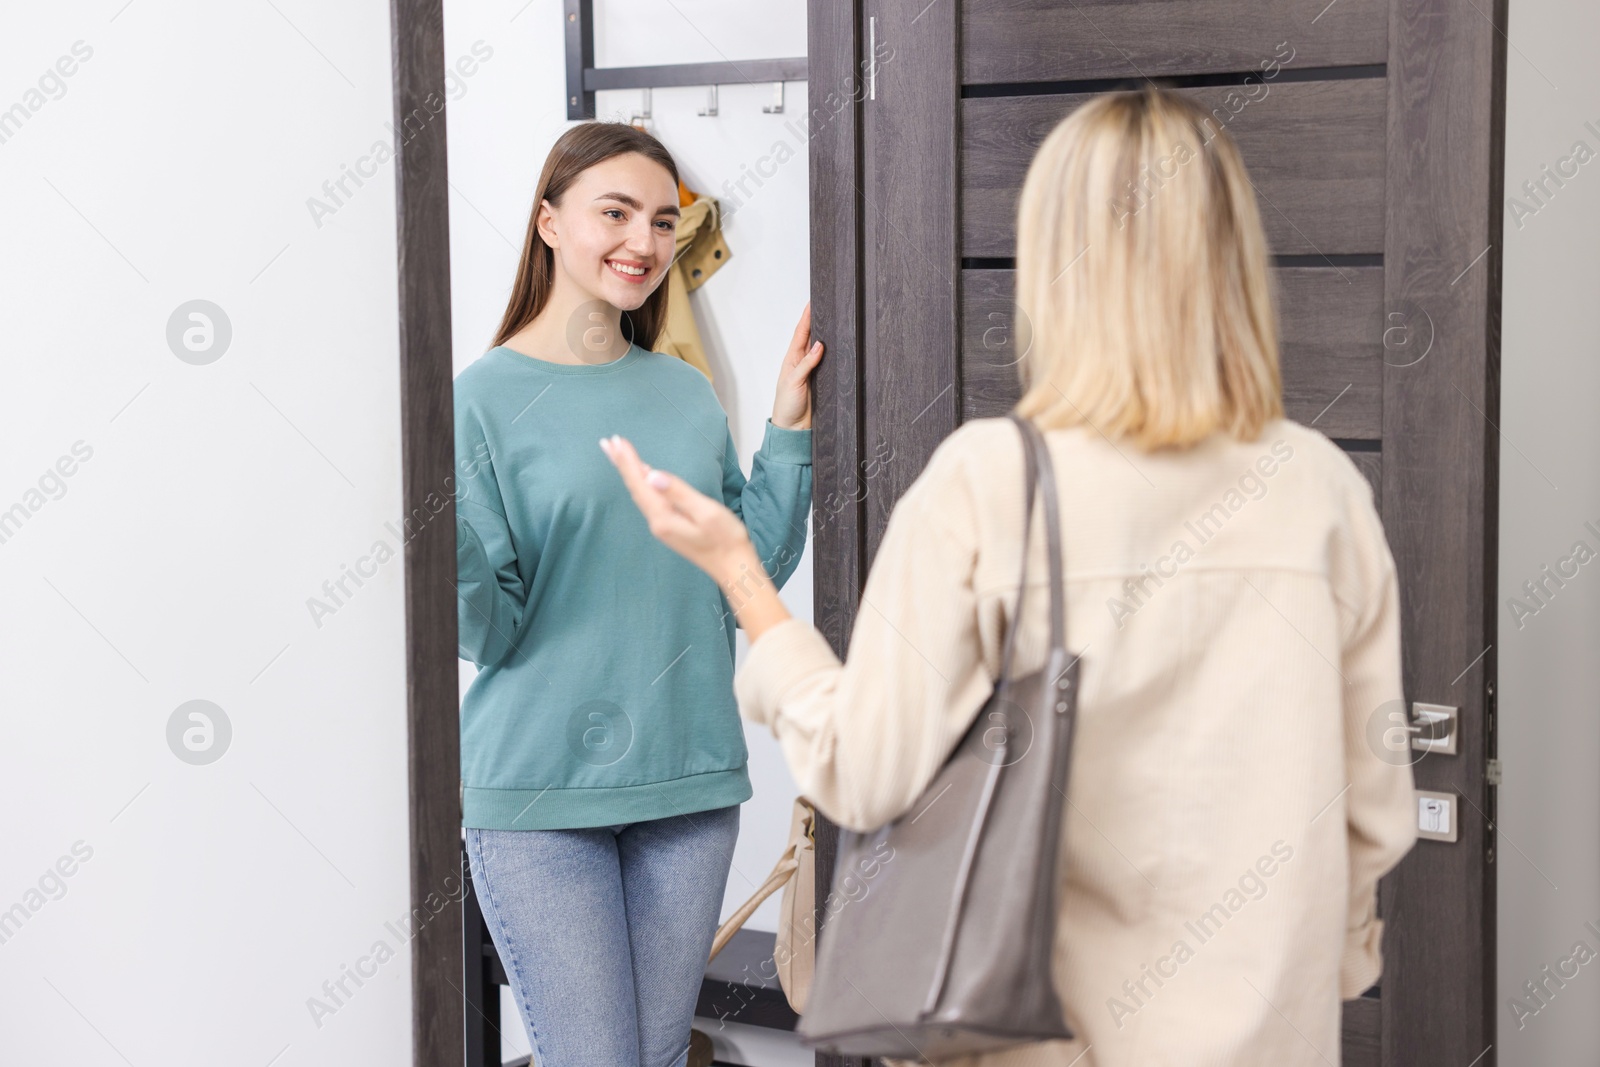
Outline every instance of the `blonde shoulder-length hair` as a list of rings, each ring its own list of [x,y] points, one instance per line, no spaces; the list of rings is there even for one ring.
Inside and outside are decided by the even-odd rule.
[[[1060,122],[1042,143],[1027,172],[1019,204],[1016,302],[1029,332],[1019,369],[1024,393],[1015,410],[1046,428],[1084,424],[1145,449],[1188,446],[1220,430],[1240,440],[1254,440],[1268,421],[1283,417],[1275,300],[1262,224],[1245,167],[1232,137],[1203,107],[1176,91],[1153,87],[1097,96]]]

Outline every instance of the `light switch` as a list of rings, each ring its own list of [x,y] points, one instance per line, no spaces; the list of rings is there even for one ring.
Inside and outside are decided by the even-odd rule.
[[[1458,839],[1458,798],[1455,794],[1416,790],[1418,838],[1455,843]]]

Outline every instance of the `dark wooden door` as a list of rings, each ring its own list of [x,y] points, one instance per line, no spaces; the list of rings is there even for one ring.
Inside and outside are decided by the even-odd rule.
[[[1319,429],[1349,452],[1374,486],[1401,578],[1407,700],[1459,708],[1458,751],[1416,763],[1417,788],[1456,796],[1458,841],[1421,841],[1380,887],[1386,969],[1379,987],[1345,1006],[1344,1063],[1390,1067],[1483,1067],[1494,1062],[1494,724],[1499,268],[1505,0],[910,0],[813,2],[809,28],[813,329],[829,348],[816,380],[815,619],[842,656],[867,570],[892,507],[941,439],[968,418],[1002,415],[1018,397],[1012,281],[1015,206],[1029,159],[1047,132],[1089,94],[1158,79],[1203,99],[1239,142],[1257,189],[1282,295],[1283,375],[1288,417]],[[828,890],[836,836],[826,824],[818,833],[818,901]]]

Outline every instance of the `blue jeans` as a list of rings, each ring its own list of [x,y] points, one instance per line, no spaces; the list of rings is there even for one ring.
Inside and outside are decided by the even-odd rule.
[[[466,828],[465,841],[475,892],[522,1012],[537,1067],[684,1067],[693,1015],[718,921],[740,821],[739,805],[724,808],[607,827],[552,830],[497,830]]]

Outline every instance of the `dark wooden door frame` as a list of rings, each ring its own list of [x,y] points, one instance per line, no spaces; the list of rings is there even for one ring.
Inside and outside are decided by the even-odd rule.
[[[867,569],[865,456],[862,443],[864,389],[862,380],[863,302],[858,280],[863,253],[863,199],[861,191],[861,122],[866,76],[862,67],[861,0],[813,0],[808,5],[810,258],[812,334],[825,344],[827,356],[813,373],[813,621],[841,660],[845,655]],[[824,925],[838,846],[838,827],[819,813],[815,821],[815,929],[817,938],[826,936]],[[820,1067],[843,1067],[868,1062],[819,1052],[814,1061]]]
[[[1380,910],[1387,923],[1382,996],[1346,1004],[1346,1062],[1491,1067],[1495,1056],[1495,795],[1486,770],[1494,748],[1498,479],[1499,361],[1506,1],[1388,0],[1383,327],[1401,331],[1412,346],[1382,367],[1382,446],[1353,455],[1378,485],[1382,514],[1401,578],[1406,697],[1461,708],[1460,753],[1415,767],[1418,788],[1454,792],[1462,798],[1458,844],[1421,843],[1380,887]],[[865,575],[892,505],[965,412],[955,309],[961,307],[960,225],[931,234],[907,219],[959,219],[959,120],[962,4],[915,0],[846,0],[810,6],[808,56],[811,73],[811,264],[814,331],[830,352],[816,376],[814,618],[838,655],[844,655]],[[836,854],[836,828],[819,818],[816,867],[819,937]],[[877,16],[876,44],[893,46],[869,93],[860,73],[869,68],[868,19]],[[893,187],[893,202],[873,197],[877,166]],[[872,462],[882,441],[892,442],[892,463]],[[1441,898],[1458,903],[1449,915],[1422,905]],[[876,256],[873,251],[908,244],[908,255]],[[884,92],[898,95],[896,108],[875,107]],[[818,1055],[830,1067],[859,1061]],[[1419,363],[1409,354],[1430,345]]]
[[[395,157],[403,509],[413,533],[404,546],[410,884],[411,913],[418,918],[412,942],[412,1064],[418,1067],[461,1065],[465,1051],[461,824],[459,802],[459,697],[455,571],[453,383],[442,0],[391,0],[394,130],[401,131]]]
[[[403,509],[411,535],[405,544],[410,902],[419,925],[412,942],[412,1063],[422,1065],[499,1063],[500,1047],[499,987],[507,980],[474,898],[461,838],[454,483],[453,380],[442,0],[391,0],[394,130],[403,131],[396,147],[396,188]],[[733,1003],[744,1022],[780,1029],[792,1028],[795,1018],[774,983],[759,977],[762,952],[770,962],[772,935],[740,930],[709,971],[699,1000],[702,1010],[720,1015]],[[607,83],[660,85],[724,72],[719,64],[604,71]],[[805,78],[805,60],[760,62],[740,80],[777,76]]]
[[[404,132],[396,148],[396,188],[403,509],[413,533],[405,543],[410,900],[414,916],[424,917],[412,942],[412,1063],[421,1066],[499,1062],[500,1036],[499,986],[507,980],[492,944],[482,939],[483,924],[461,843],[459,725],[454,497],[453,380],[442,0],[391,0],[394,129]],[[744,1022],[781,1029],[793,1028],[793,1014],[772,982],[746,976],[757,970],[763,950],[770,961],[772,935],[741,930],[712,967],[701,990],[701,1009],[718,1015],[735,1003]],[[653,85],[720,72],[716,65],[693,65],[687,74],[675,67],[609,72],[622,82],[633,76]],[[804,60],[777,60],[745,75],[804,77]]]

